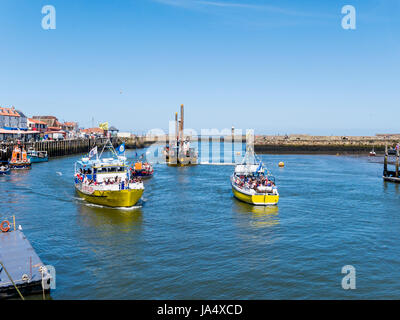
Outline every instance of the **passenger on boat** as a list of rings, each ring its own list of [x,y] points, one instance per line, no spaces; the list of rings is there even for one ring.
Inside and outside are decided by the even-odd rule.
[[[260,175],[262,176],[252,177],[246,177],[242,176],[238,177],[236,176],[234,181],[237,186],[248,189],[252,189],[256,191],[260,190],[264,190],[267,187],[273,187],[275,186],[274,182],[270,180],[269,181],[267,177]]]

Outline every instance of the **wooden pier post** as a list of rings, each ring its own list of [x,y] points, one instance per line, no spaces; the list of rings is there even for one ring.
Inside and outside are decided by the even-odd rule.
[[[386,176],[387,176],[387,172],[388,156],[388,151],[387,142],[385,145],[385,151],[384,162],[384,166],[383,175]]]
[[[399,177],[399,149],[397,145],[396,148],[396,157],[395,176],[398,177]]]
[[[180,131],[181,131],[180,136],[180,142],[181,146],[183,146],[184,138],[184,106],[185,105],[181,104],[181,114]]]
[[[175,115],[175,138],[177,142],[179,140],[178,125],[178,112],[176,112]],[[171,142],[168,143],[171,144]]]

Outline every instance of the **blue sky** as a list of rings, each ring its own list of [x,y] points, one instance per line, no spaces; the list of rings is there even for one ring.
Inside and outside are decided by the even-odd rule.
[[[122,130],[140,132],[153,128],[167,128],[180,104],[186,105],[186,126],[198,130],[202,128],[252,128],[259,134],[305,133],[331,135],[372,135],[378,132],[400,132],[400,2],[395,0],[302,1],[254,0],[122,0],[116,1],[0,0],[0,106],[13,105],[28,115],[53,114],[66,121],[76,120],[84,127],[106,121]],[[341,26],[341,7],[348,3],[357,9],[357,30],[344,30]],[[49,4],[56,8],[56,30],[41,29],[42,6]]]

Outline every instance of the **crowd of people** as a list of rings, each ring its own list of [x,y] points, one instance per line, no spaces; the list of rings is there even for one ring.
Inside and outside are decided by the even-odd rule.
[[[107,185],[105,186],[112,185],[120,185],[123,190],[126,186],[128,186],[132,183],[141,183],[142,179],[139,177],[132,177],[129,179],[126,177],[125,179],[121,178],[123,177],[117,176],[114,178],[107,178],[102,181],[99,182],[91,176],[85,175],[80,173],[76,173],[76,178],[82,183],[86,185],[92,186]]]
[[[274,181],[268,179],[268,177],[263,175],[253,176],[235,175],[234,179],[234,183],[239,187],[241,188],[252,189],[259,192],[260,191],[264,191],[272,188],[276,186],[275,185]]]

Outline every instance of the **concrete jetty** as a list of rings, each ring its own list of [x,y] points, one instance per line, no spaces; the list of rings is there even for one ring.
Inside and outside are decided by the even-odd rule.
[[[52,277],[47,269],[36,253],[28,240],[21,230],[14,230],[6,232],[0,232],[0,299],[24,297],[28,295],[47,293],[50,291],[50,286]]]
[[[400,141],[400,134],[378,134],[374,136],[323,136],[301,135],[289,135],[273,136],[261,135],[255,136],[254,145],[255,143],[255,151],[261,153],[330,153],[367,154],[373,149],[378,153],[384,153],[385,145],[394,146]]]
[[[254,150],[258,153],[293,154],[297,153],[302,154],[361,154],[368,155],[373,148],[374,151],[383,155],[385,150],[385,145],[393,147],[400,142],[400,134],[378,134],[374,136],[316,136],[304,134],[292,134],[290,135],[255,135],[254,140]],[[188,135],[194,143],[201,141],[208,141],[208,143],[221,143],[226,142],[230,143],[232,140],[232,135],[222,136],[192,136]],[[169,143],[169,135],[156,137],[152,136],[146,137],[144,141],[148,144],[156,142]],[[235,135],[233,138],[235,142],[241,142],[246,143],[246,135],[239,136]]]

